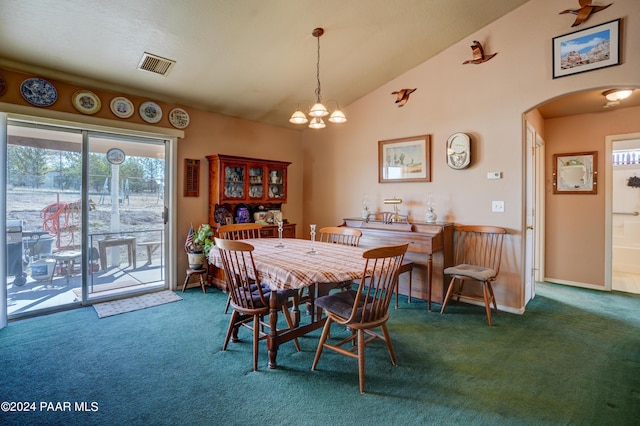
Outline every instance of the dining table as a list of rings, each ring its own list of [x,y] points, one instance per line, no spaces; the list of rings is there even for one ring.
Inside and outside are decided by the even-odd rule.
[[[258,276],[253,278],[268,285],[271,290],[269,319],[270,331],[267,337],[267,345],[269,356],[269,368],[273,369],[277,368],[276,358],[279,345],[322,327],[327,317],[310,316],[310,323],[301,324],[299,312],[295,312],[294,328],[290,329],[277,330],[278,312],[276,291],[288,289],[302,289],[317,284],[342,282],[362,278],[366,262],[362,255],[365,249],[337,244],[301,239],[258,238],[242,240],[254,247],[253,256]],[[216,246],[209,253],[209,263],[222,269],[222,260]]]

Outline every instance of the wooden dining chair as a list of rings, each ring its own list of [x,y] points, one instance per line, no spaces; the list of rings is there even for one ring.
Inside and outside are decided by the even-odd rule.
[[[504,228],[488,226],[456,226],[455,231],[456,240],[454,245],[455,257],[455,266],[447,267],[443,273],[452,277],[441,308],[441,313],[443,315],[450,298],[476,300],[484,302],[487,317],[489,326],[492,326],[491,303],[497,314],[498,310],[492,286],[499,272],[501,260],[501,255],[504,236],[507,232]],[[482,297],[463,291],[465,282],[480,284],[482,288]],[[460,285],[455,287],[457,281]]]
[[[370,213],[367,217],[366,222],[375,221],[380,221],[385,224],[398,223],[408,223],[408,215],[401,215],[394,212],[381,212],[377,213]]]
[[[261,231],[262,225],[254,223],[241,223],[239,224],[234,224],[222,225],[217,228],[217,234],[219,238],[230,240],[241,240],[246,239],[261,238]]]
[[[319,241],[357,247],[362,234],[360,230],[354,228],[344,227],[324,227],[319,230]]]
[[[343,281],[345,282],[327,283],[318,283],[305,289],[301,289],[298,301],[298,303],[308,303],[309,311],[312,323],[317,314],[318,318],[321,314],[321,308],[314,308],[314,302],[316,298],[329,294],[332,289],[339,288],[344,289],[352,285],[352,281]],[[318,233],[319,237],[319,241],[324,242],[357,247],[362,233],[359,229],[344,227],[338,227],[332,226],[321,228]],[[307,294],[303,294],[306,290]]]
[[[225,338],[222,350],[226,351],[229,341],[238,341],[238,331],[241,326],[251,329],[253,333],[253,370],[257,371],[258,359],[258,345],[260,340],[266,339],[267,335],[263,330],[269,327],[269,323],[263,320],[270,310],[269,302],[273,294],[268,285],[261,283],[253,277],[258,277],[252,253],[255,247],[245,242],[215,238],[215,242],[220,254],[224,268],[227,286],[231,300],[230,305],[233,311]],[[289,329],[294,329],[295,325],[288,309],[289,299],[296,295],[296,290],[282,290],[275,293],[278,300],[278,307],[282,310]],[[294,339],[296,350],[301,351],[298,340]]]
[[[379,339],[385,342],[393,365],[397,365],[395,354],[386,323],[389,317],[389,305],[393,295],[400,268],[409,243],[397,246],[388,246],[371,249],[362,254],[366,262],[357,290],[352,289],[320,297],[316,301],[317,306],[323,308],[327,316],[311,370],[315,370],[324,347],[343,355],[358,359],[359,382],[360,392],[364,394],[365,372],[365,347],[369,342]],[[337,343],[333,344],[327,342],[331,325],[333,322],[347,326],[350,331],[350,336]],[[373,330],[379,327],[382,329],[382,334]]]
[[[223,225],[217,228],[217,234],[219,238],[230,240],[241,240],[246,239],[261,238],[261,231],[262,225],[254,223],[243,223],[241,224],[233,224]],[[231,296],[229,294],[225,307],[224,313],[227,314],[228,312],[231,300]]]

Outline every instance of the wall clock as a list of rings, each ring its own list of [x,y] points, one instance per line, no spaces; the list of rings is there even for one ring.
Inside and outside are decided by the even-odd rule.
[[[469,136],[465,133],[457,132],[450,136],[447,141],[447,163],[449,167],[458,170],[463,169],[469,166],[471,161],[471,141]]]

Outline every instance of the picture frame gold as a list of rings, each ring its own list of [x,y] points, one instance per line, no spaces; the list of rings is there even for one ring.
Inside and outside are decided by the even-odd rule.
[[[597,151],[592,152],[567,153],[563,154],[554,154],[553,173],[553,194],[597,194]]]
[[[431,143],[430,134],[410,137],[387,140],[378,141],[379,172],[379,183],[400,182],[431,182]]]

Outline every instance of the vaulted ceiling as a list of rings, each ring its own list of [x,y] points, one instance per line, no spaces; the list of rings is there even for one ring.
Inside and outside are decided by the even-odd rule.
[[[316,83],[317,40],[310,34],[315,27],[324,27],[325,33],[320,40],[320,76],[323,100],[335,99],[344,107],[465,38],[472,34],[521,5],[528,0],[182,0],[3,0],[0,9],[0,66],[93,88],[123,92],[245,119],[289,127],[288,118],[300,101],[313,102]],[[144,52],[177,61],[165,76],[137,69]],[[462,60],[471,58],[471,49],[459,53]]]

